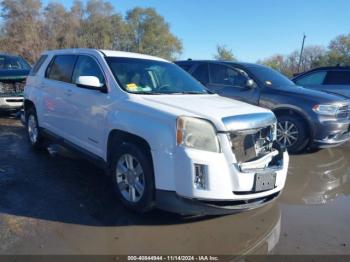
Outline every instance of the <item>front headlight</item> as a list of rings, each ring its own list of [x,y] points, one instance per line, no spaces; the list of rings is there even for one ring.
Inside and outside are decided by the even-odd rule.
[[[207,151],[214,152],[220,152],[220,148],[219,143],[214,126],[209,121],[197,118],[187,117],[179,117],[177,120],[177,130],[176,134],[177,138],[177,144],[190,148]]]
[[[340,106],[335,104],[333,105],[329,105],[323,104],[325,105],[316,105],[312,108],[314,112],[318,113],[316,114],[331,116],[335,116],[337,114],[340,107]]]

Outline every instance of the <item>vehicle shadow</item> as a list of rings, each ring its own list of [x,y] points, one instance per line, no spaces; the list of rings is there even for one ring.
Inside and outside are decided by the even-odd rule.
[[[48,147],[48,152],[33,152],[29,146],[24,128],[20,125],[18,120],[0,117],[0,212],[13,215],[76,224],[96,226],[157,225],[189,223],[213,217],[190,218],[157,210],[146,214],[138,214],[130,211],[122,206],[116,198],[112,184],[103,171],[87,161],[76,156],[72,153],[61,147],[53,145]]]

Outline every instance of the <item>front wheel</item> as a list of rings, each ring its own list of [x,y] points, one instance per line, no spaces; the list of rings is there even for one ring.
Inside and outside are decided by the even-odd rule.
[[[277,124],[277,142],[281,145],[287,148],[290,153],[297,153],[305,149],[309,141],[307,134],[307,127],[304,121],[298,117],[292,116],[281,116],[277,118],[278,123]]]
[[[153,169],[151,162],[151,157],[145,153],[145,150],[140,150],[138,146],[130,143],[123,143],[125,144],[115,146],[118,148],[114,153],[112,157],[112,173],[115,189],[119,200],[127,207],[135,211],[143,213],[148,211],[155,207],[154,200],[155,191]]]

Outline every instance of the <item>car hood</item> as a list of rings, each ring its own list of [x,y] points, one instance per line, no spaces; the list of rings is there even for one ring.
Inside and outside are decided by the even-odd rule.
[[[300,97],[304,99],[308,99],[314,101],[318,103],[331,103],[344,100],[348,100],[345,97],[334,94],[326,93],[321,91],[304,88],[300,86],[280,86],[278,87],[272,87],[276,90],[280,90],[278,91],[283,92],[284,95],[292,96],[296,96]]]
[[[343,90],[338,90],[330,91],[326,89],[322,89],[322,91],[327,93],[330,94],[340,96],[346,98],[344,99],[349,99],[350,97],[350,90],[342,89]]]
[[[12,81],[10,82],[17,81],[21,81],[25,80],[25,79],[29,73],[29,70],[0,70],[0,81]]]
[[[254,116],[255,121],[248,126],[253,127],[261,127],[259,126],[254,126],[254,124],[258,125],[263,123],[266,124],[275,120],[274,114],[269,110],[232,99],[225,98],[214,94],[208,95],[172,95],[142,96],[142,100],[151,106],[176,116],[189,116],[202,118],[210,120],[216,127],[220,131],[226,131],[231,129],[237,119],[237,124],[242,125],[242,120],[244,123],[244,127],[247,126],[247,119],[249,119],[249,115]]]

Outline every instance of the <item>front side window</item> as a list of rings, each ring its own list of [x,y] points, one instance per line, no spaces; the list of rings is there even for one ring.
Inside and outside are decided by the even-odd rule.
[[[12,56],[4,55],[0,55],[0,70],[30,70],[30,65],[22,58],[18,56]]]
[[[346,71],[345,70],[343,71],[328,71],[327,75],[324,82],[325,85],[350,85],[350,70]]]
[[[263,84],[268,87],[272,87],[291,86],[295,86],[295,84],[285,76],[282,74],[268,67],[257,65],[249,65],[251,66],[247,66],[247,67],[250,72],[257,80]]]
[[[327,72],[325,71],[321,71],[317,72],[311,73],[307,75],[296,80],[296,84],[302,86],[318,85],[322,85],[325,79]]]
[[[71,83],[71,80],[74,67],[77,56],[75,55],[58,55],[53,58],[54,59],[50,64],[47,70],[46,75],[47,78],[59,81]]]
[[[108,57],[106,59],[113,74],[120,86],[126,91],[131,93],[148,94],[207,94],[208,92],[200,83],[180,68],[174,64],[166,62],[151,60],[131,58],[126,58]]]
[[[238,87],[245,87],[246,83],[248,79],[245,75],[237,70],[235,70],[232,68],[224,65],[214,64],[210,64],[210,71],[211,83],[221,85],[226,85]]]
[[[105,84],[104,76],[99,66],[96,61],[96,60],[89,56],[79,56],[78,60],[77,60],[73,75],[72,80],[73,83],[77,83],[78,77],[83,76],[93,76],[98,78],[101,84]]]

